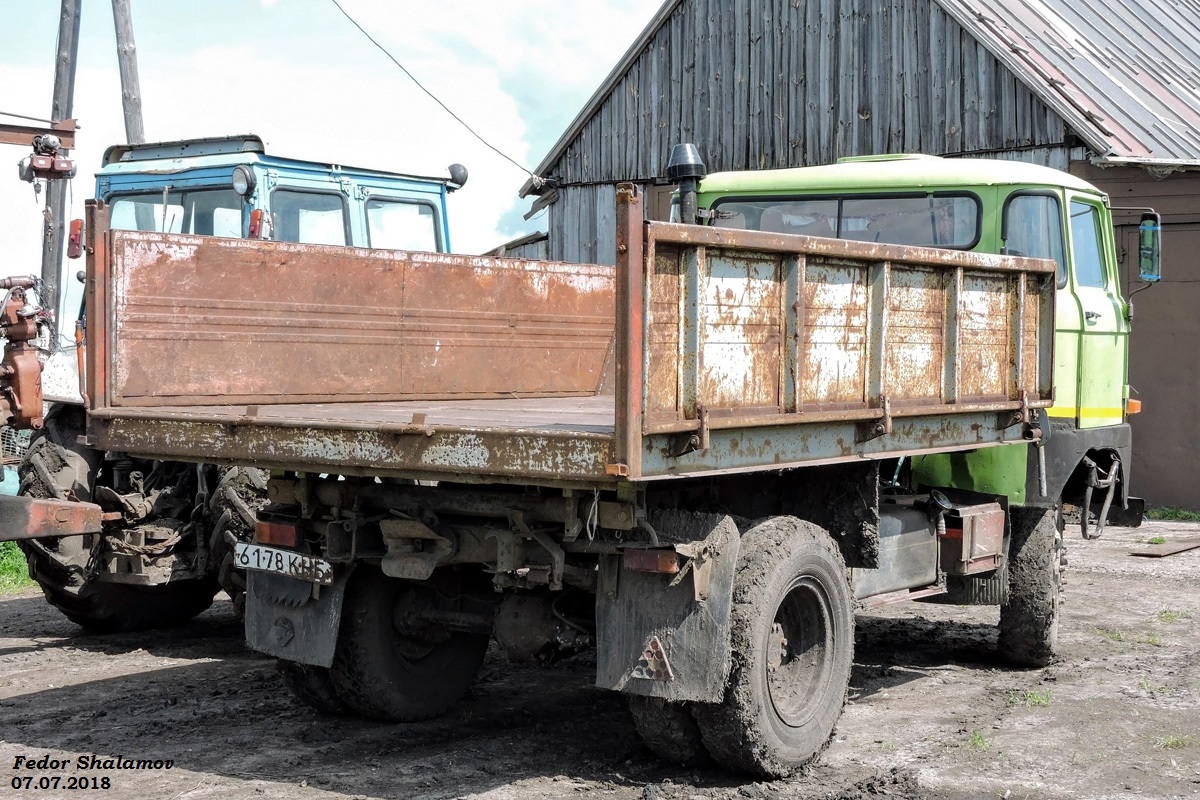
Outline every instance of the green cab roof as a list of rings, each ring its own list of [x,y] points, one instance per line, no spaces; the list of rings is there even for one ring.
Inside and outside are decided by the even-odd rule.
[[[1102,195],[1096,187],[1066,172],[1024,162],[988,159],[951,158],[923,155],[889,155],[842,159],[836,164],[784,169],[713,173],[700,182],[699,193],[708,196],[730,194],[777,194],[801,191],[805,193],[896,190],[965,188],[992,185],[1028,185],[1065,188]]]

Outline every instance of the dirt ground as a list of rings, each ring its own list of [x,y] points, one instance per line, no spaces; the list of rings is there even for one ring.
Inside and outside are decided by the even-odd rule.
[[[1200,549],[1157,560],[1127,555],[1155,535],[1171,540],[1200,533],[1200,525],[1149,523],[1139,530],[1112,530],[1099,542],[1084,542],[1068,528],[1069,563],[1059,662],[1046,669],[1022,671],[1005,668],[996,655],[995,611],[911,603],[860,615],[851,697],[831,745],[807,774],[784,782],[756,783],[716,769],[682,770],[659,763],[638,741],[621,697],[590,687],[592,664],[583,656],[548,669],[517,667],[492,653],[469,697],[450,715],[427,724],[389,725],[322,717],[294,702],[281,686],[272,662],[247,651],[228,601],[221,601],[187,628],[161,634],[88,636],[31,593],[0,599],[0,797],[225,798],[561,798],[585,794],[614,799],[678,800],[785,797],[843,800],[862,798],[1167,798],[1200,796]],[[75,769],[79,756],[173,760],[170,769]],[[72,759],[68,769],[12,769],[17,757]],[[110,789],[67,789],[69,778],[108,779]]]

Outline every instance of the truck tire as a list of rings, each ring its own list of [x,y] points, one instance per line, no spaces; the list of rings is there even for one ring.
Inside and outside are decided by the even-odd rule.
[[[226,468],[218,468],[218,480],[209,504],[209,519],[213,521],[209,541],[209,558],[210,568],[221,588],[229,597],[238,616],[244,616],[246,580],[244,571],[236,566],[234,544],[240,542],[249,543],[253,540],[255,514],[268,504],[266,489],[269,473],[265,470],[249,467],[234,466]]]
[[[768,777],[784,777],[812,760],[827,745],[845,701],[853,659],[854,621],[851,596],[844,559],[830,536],[816,525],[790,517],[773,517],[744,534],[734,583],[731,619],[732,668],[723,703],[695,705],[694,711],[706,748],[716,761],[733,770]]]
[[[379,569],[360,566],[350,577],[343,603],[342,621],[331,672],[338,696],[357,714],[374,719],[397,722],[411,722],[429,719],[443,714],[465,695],[482,664],[490,637],[485,634],[448,632],[438,640],[417,639],[402,635],[396,630],[395,613],[399,603],[410,600],[414,593],[432,593],[431,589],[419,584],[387,577]]]
[[[139,586],[98,581],[89,569],[96,536],[74,536],[39,539],[19,542],[28,562],[30,577],[38,583],[48,601],[72,621],[93,632],[104,633],[165,627],[182,624],[209,607],[218,588],[208,580],[184,580],[160,586]],[[36,432],[18,472],[21,482],[20,494],[43,498],[60,497],[60,489],[79,501],[91,501],[93,482],[102,454],[76,444],[76,436],[83,432],[82,408],[62,405],[51,412],[42,431]]]
[[[296,698],[320,713],[336,716],[343,716],[350,713],[350,709],[338,695],[332,680],[329,669],[280,659],[276,663],[283,683]]]
[[[1062,579],[1061,574],[1062,534],[1058,521],[1060,516],[1058,510],[1029,507],[1012,507],[1010,511],[1010,546],[1008,562],[1008,601],[1001,606],[998,643],[999,652],[1009,661],[1017,666],[1040,667],[1050,664],[1055,655]]]
[[[643,742],[656,756],[665,761],[684,766],[695,766],[707,760],[707,752],[704,748],[700,729],[691,711],[690,704],[669,702],[658,698],[627,694],[628,707],[636,729]]]

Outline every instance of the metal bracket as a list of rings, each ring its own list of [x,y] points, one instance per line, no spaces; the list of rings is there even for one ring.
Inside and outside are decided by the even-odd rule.
[[[881,395],[881,405],[882,417],[874,421],[859,425],[859,434],[857,438],[858,443],[866,442],[892,433],[893,429],[890,408],[890,399],[885,395]]]
[[[708,599],[713,567],[712,553],[712,546],[706,541],[675,544],[676,552],[686,557],[687,561],[669,585],[674,586],[681,582],[690,571],[693,577],[693,591],[695,601],[702,602]]]
[[[699,429],[694,432],[687,432],[677,435],[669,457],[677,458],[692,452],[707,450],[710,446],[710,435],[708,421],[708,409],[703,406],[697,406],[697,412],[699,424]]]
[[[1019,409],[1012,412],[1007,425],[1004,426],[1005,429],[1018,425],[1026,425],[1026,434],[1025,438],[1030,439],[1035,438],[1031,435],[1032,425],[1032,418],[1029,405],[1029,398],[1028,391],[1022,389],[1020,399],[1021,405]]]
[[[440,535],[419,521],[406,519],[382,519],[379,524],[388,553],[381,561],[381,567],[384,573],[391,577],[412,580],[427,580],[433,573],[442,559],[454,552],[454,542]]]

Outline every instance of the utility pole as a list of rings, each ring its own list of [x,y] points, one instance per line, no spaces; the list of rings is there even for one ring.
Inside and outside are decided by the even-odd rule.
[[[54,124],[72,118],[74,89],[80,24],[80,0],[62,0],[55,71],[51,120]],[[58,276],[65,248],[67,180],[48,181],[41,276],[45,286],[45,297],[39,298],[43,307],[57,311],[58,291]]]
[[[122,91],[122,100],[126,135],[128,144],[142,144],[145,140],[142,115],[140,86],[135,42],[130,10],[129,0],[112,0],[119,69]]]

